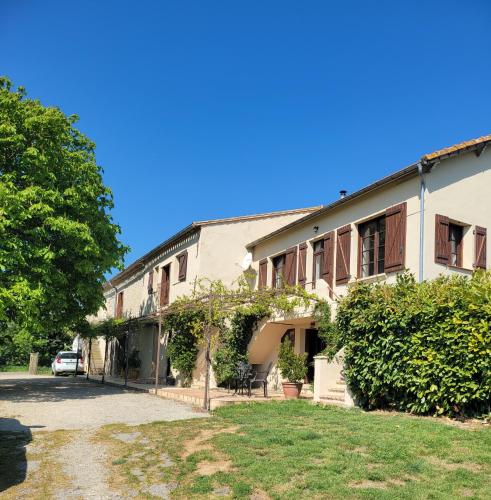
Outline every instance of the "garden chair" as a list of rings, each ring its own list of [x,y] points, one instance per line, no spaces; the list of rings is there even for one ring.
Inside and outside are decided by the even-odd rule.
[[[268,381],[268,377],[272,367],[272,361],[268,365],[266,370],[253,370],[252,375],[249,381],[249,395],[251,395],[251,388],[253,383],[258,383],[263,386],[264,396],[265,398],[268,397],[267,387]]]
[[[242,396],[243,394],[244,387],[248,388],[248,392],[249,398],[251,395],[251,386],[250,381],[252,373],[252,366],[242,361],[237,364],[236,370],[235,381],[235,394],[237,394],[240,388]]]

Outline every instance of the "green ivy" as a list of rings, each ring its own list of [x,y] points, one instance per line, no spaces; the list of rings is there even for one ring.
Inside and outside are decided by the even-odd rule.
[[[367,408],[389,408],[423,414],[472,415],[489,412],[491,392],[491,274],[479,271],[470,278],[459,276],[443,277],[418,284],[410,274],[399,275],[395,285],[356,283],[350,287],[347,296],[339,301],[336,322],[340,344],[345,346],[345,375],[358,403]]]
[[[169,334],[170,339],[168,345],[167,353],[171,361],[172,366],[177,370],[183,378],[183,385],[186,386],[190,384],[198,353],[199,348],[198,339],[195,333],[197,324],[203,321],[203,312],[199,310],[189,310],[167,315],[163,317],[162,329]]]
[[[224,329],[220,337],[220,343],[214,355],[212,364],[216,379],[218,384],[223,384],[229,382],[234,376],[237,363],[241,361],[247,362],[247,349],[250,341],[259,321],[269,315],[269,311],[259,308],[250,307],[248,308],[241,308],[234,312],[231,318],[229,327]]]

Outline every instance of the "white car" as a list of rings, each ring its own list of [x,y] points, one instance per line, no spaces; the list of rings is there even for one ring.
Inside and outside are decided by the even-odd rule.
[[[51,365],[53,375],[57,376],[63,373],[82,373],[84,372],[83,361],[83,357],[75,351],[60,351],[56,356]],[[77,355],[78,357],[78,364],[77,361]]]

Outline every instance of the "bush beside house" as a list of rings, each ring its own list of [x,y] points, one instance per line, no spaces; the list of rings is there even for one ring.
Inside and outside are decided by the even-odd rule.
[[[472,415],[490,412],[491,382],[491,274],[479,270],[470,278],[459,276],[444,277],[418,284],[410,274],[400,275],[395,285],[356,283],[350,287],[348,294],[339,301],[334,336],[332,327],[327,328],[332,350],[332,341],[345,348],[345,376],[358,404],[366,408],[390,408],[422,414]]]

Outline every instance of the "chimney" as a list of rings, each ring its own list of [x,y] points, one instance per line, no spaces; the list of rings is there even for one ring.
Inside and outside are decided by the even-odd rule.
[[[347,193],[347,191],[345,190],[341,190],[339,191],[340,197],[340,199],[342,199],[346,197]]]

